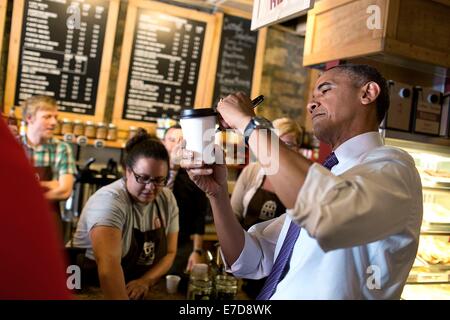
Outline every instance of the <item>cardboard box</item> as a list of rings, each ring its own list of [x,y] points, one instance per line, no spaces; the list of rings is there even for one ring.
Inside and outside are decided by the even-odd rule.
[[[442,109],[442,93],[429,88],[415,87],[414,90],[414,111],[413,132],[431,135],[438,136],[440,132],[441,117]]]
[[[413,101],[413,86],[408,84],[397,82],[390,80],[389,83],[390,101],[390,105],[384,123],[384,128],[411,132],[411,124]]]
[[[446,92],[443,97],[442,110],[441,118],[440,131],[440,136],[447,137],[449,137],[450,135],[450,92]]]

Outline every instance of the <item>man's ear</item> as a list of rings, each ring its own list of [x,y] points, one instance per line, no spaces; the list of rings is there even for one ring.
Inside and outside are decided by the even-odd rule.
[[[365,105],[368,105],[375,101],[379,95],[381,90],[379,86],[376,82],[371,81],[367,83],[362,87],[361,92],[361,103]]]
[[[25,118],[26,123],[28,124],[33,123],[35,116],[30,114],[27,114]]]

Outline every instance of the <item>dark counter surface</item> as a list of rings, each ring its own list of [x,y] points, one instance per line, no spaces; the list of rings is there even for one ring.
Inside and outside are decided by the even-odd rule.
[[[165,278],[162,278],[158,283],[149,290],[149,292],[145,298],[145,300],[186,300],[186,293],[179,290],[175,294],[171,294],[167,293],[166,287]],[[75,300],[104,300],[104,295],[99,287],[87,287],[82,290],[74,295]],[[248,296],[243,292],[239,289],[235,300],[249,300]]]

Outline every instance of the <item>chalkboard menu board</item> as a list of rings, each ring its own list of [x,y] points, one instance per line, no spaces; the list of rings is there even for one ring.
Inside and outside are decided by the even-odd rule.
[[[8,64],[8,76],[6,87],[5,103],[6,107],[19,106],[22,101],[33,95],[44,95],[53,97],[57,102],[62,116],[72,118],[103,120],[103,115],[106,99],[106,91],[112,55],[114,35],[120,0],[14,0]]]
[[[216,76],[214,88],[213,103],[215,105],[221,97],[225,97],[231,93],[238,91],[242,91],[250,95],[252,90],[252,81],[258,37],[258,32],[250,31],[251,21],[244,18],[228,15],[224,15],[223,19],[223,23]]]
[[[95,115],[95,106],[107,17],[109,1],[81,1],[38,1],[26,0],[24,8],[24,15],[21,39],[21,52],[19,56],[19,71],[17,79],[15,99],[15,105],[19,105],[24,100],[33,95],[43,95],[52,96],[57,100],[60,111],[91,115]],[[67,21],[70,16],[74,17],[72,28],[67,26]],[[77,27],[75,17],[79,12],[81,18]],[[72,5],[73,11],[69,9]]]
[[[179,113],[181,108],[192,108],[194,104],[203,45],[206,31],[206,23],[181,17],[174,16],[144,9],[139,9],[137,15],[133,44],[122,117],[123,119],[150,122],[155,122],[157,118],[166,116],[172,118],[176,117]]]

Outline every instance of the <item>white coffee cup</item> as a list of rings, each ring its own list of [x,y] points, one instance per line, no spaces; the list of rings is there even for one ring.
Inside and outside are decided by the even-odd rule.
[[[211,164],[215,162],[214,141],[215,143],[215,129],[217,114],[212,108],[203,108],[201,109],[184,109],[181,113],[180,120],[180,124],[182,128],[184,141],[186,139],[186,149],[194,153],[194,161],[202,161],[207,164]]]
[[[177,292],[179,283],[181,279],[181,277],[176,275],[167,275],[166,278],[166,285],[167,291],[169,294],[173,294]]]

